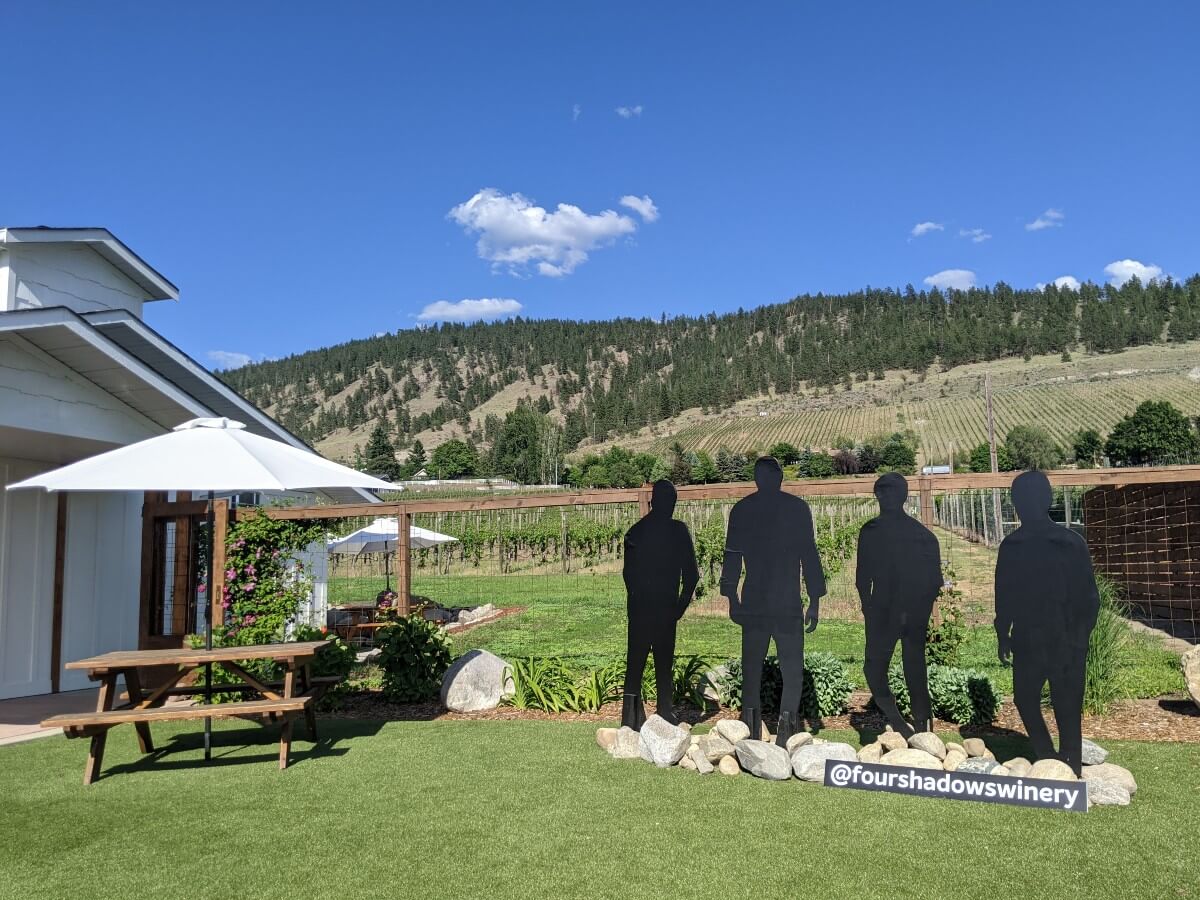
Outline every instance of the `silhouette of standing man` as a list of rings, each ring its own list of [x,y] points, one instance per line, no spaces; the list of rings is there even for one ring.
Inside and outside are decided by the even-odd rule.
[[[626,675],[621,724],[639,730],[645,718],[641,696],[642,678],[648,654],[653,651],[656,678],[658,715],[673,723],[673,662],[677,622],[685,612],[699,581],[699,573],[690,532],[685,524],[672,518],[677,499],[675,487],[670,481],[660,480],[653,485],[650,512],[630,528],[624,539],[623,579],[627,590],[628,634]]]
[[[1038,759],[1055,757],[1054,747],[1041,709],[1042,686],[1049,681],[1051,701],[1060,737],[1059,758],[1080,775],[1082,748],[1081,723],[1088,642],[1099,611],[1099,597],[1087,544],[1077,533],[1052,521],[1049,516],[1053,490],[1042,472],[1030,471],[1019,474],[1012,484],[1012,501],[1022,524],[1000,544],[995,577],[996,626],[999,660],[1013,665],[1014,700]]]
[[[804,634],[817,628],[820,599],[827,591],[815,541],[811,511],[803,499],[782,492],[783,471],[774,457],[758,458],[754,471],[757,491],[738,501],[730,512],[720,587],[722,595],[728,600],[732,620],[742,626],[742,717],[755,740],[761,735],[761,680],[764,660],[773,637],[784,681],[776,741],[782,746],[797,729],[803,688]],[[800,586],[801,572],[811,601],[805,616]],[[744,561],[746,574],[741,596],[737,593]]]
[[[880,506],[880,515],[866,523],[860,531],[856,567],[856,581],[865,621],[866,639],[864,673],[874,700],[894,729],[907,738],[917,731],[930,730],[932,716],[925,655],[928,622],[942,582],[939,545],[933,533],[903,510],[909,489],[905,477],[889,472],[878,479],[873,489]],[[897,642],[901,643],[904,674],[909,693],[914,726],[903,720],[888,681],[888,670]]]

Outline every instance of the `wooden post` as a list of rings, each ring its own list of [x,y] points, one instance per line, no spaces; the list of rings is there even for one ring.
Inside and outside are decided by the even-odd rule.
[[[638,497],[639,509],[639,516],[644,517],[649,514],[651,506],[652,486],[645,484],[639,489]]]
[[[212,572],[212,595],[209,599],[209,615],[214,627],[224,627],[224,609],[222,602],[224,596],[228,526],[230,519],[230,508],[228,499],[214,500],[213,558],[211,562]]]
[[[52,614],[51,671],[51,693],[60,693],[60,675],[62,664],[62,636],[66,539],[68,507],[68,494],[59,493],[57,499],[57,508],[54,575],[53,586]]]
[[[397,592],[397,610],[399,615],[406,616],[410,614],[411,598],[411,538],[412,516],[402,504],[397,507],[398,536],[396,554]]]
[[[934,524],[933,505],[933,499],[930,481],[927,477],[919,479],[920,505],[921,521],[926,527],[930,527]]]

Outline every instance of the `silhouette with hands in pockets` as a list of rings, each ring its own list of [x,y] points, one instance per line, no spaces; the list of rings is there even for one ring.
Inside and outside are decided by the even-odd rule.
[[[1082,712],[1088,643],[1099,612],[1099,597],[1087,544],[1077,533],[1052,521],[1048,514],[1053,499],[1050,483],[1042,472],[1030,471],[1019,474],[1012,484],[1011,499],[1022,524],[1002,541],[997,559],[995,579],[996,628],[1000,661],[1012,663],[1014,700],[1038,759],[1057,756],[1041,708],[1042,687],[1049,681],[1051,702],[1060,737],[1059,757],[1079,776],[1082,762]]]
[[[878,479],[873,489],[880,506],[880,515],[866,523],[860,530],[856,565],[856,585],[861,601],[866,633],[864,673],[874,701],[895,730],[907,738],[917,731],[929,731],[932,721],[925,653],[928,623],[935,601],[943,583],[938,542],[933,533],[903,510],[909,489],[904,476],[889,472]],[[903,719],[888,680],[888,672],[897,642],[901,643],[904,674],[911,705],[912,725]]]
[[[776,740],[782,747],[797,729],[803,688],[804,633],[815,631],[819,617],[819,601],[827,590],[814,535],[811,512],[805,500],[781,491],[783,476],[779,462],[771,456],[757,459],[754,470],[757,491],[736,502],[729,515],[720,590],[729,603],[730,617],[742,627],[742,720],[749,726],[752,740],[761,735],[761,682],[764,660],[773,637],[784,682]],[[811,600],[805,615],[800,585],[801,572]],[[738,590],[744,562],[746,575],[740,596]]]
[[[639,730],[645,718],[641,695],[642,678],[648,655],[653,652],[656,679],[658,715],[674,723],[673,698],[673,662],[677,623],[690,603],[699,580],[699,573],[690,532],[684,523],[672,518],[677,499],[675,487],[670,481],[660,480],[653,485],[651,511],[629,529],[624,540],[623,577],[627,592],[628,634],[626,675],[623,700],[622,724]]]

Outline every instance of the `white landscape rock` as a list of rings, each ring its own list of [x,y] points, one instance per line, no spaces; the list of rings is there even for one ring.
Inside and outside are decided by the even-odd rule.
[[[1073,781],[1078,780],[1070,766],[1060,760],[1051,758],[1037,760],[1031,767],[1027,774],[1027,777],[1054,780]]]
[[[799,732],[789,737],[786,743],[786,752],[791,754],[801,747],[812,742],[813,736],[808,732]]]
[[[983,774],[991,774],[1001,768],[1000,764],[993,759],[989,759],[981,756],[970,757],[960,763],[954,771],[961,772]]]
[[[741,767],[755,776],[769,780],[783,781],[791,778],[791,765],[789,757],[785,749],[769,742],[746,739],[738,742],[735,746],[736,755]]]
[[[725,757],[734,753],[734,745],[726,740],[721,734],[714,732],[699,736],[697,747],[702,751],[709,762],[715,764]]]
[[[1128,769],[1112,763],[1106,763],[1098,765],[1082,767],[1081,774],[1083,779],[1089,781],[1095,780],[1112,782],[1123,786],[1131,796],[1137,793],[1137,784],[1135,778]]]
[[[722,758],[719,762],[717,767],[719,772],[724,775],[735,776],[741,774],[741,768],[735,756],[729,755]]]
[[[915,768],[943,770],[942,761],[927,751],[915,748],[907,748],[890,751],[882,756],[880,762],[885,765],[901,766]]]
[[[679,768],[692,771],[697,771],[697,767],[696,764],[689,754],[685,754],[679,762]]]
[[[740,741],[750,737],[750,728],[738,719],[724,719],[715,723],[713,730],[734,746]]]
[[[625,725],[618,729],[614,740],[609,752],[614,759],[641,759],[641,744],[639,732]]]
[[[1021,757],[1016,757],[1002,763],[1009,771],[1011,775],[1018,777],[1022,777],[1029,774],[1032,764],[1028,759]]]
[[[966,761],[967,757],[965,752],[960,749],[949,749],[945,757],[942,762],[943,768],[947,771],[956,771],[961,764]]]
[[[903,736],[896,732],[888,730],[878,736],[878,741],[884,749],[884,753],[896,750],[908,748],[908,743]]]
[[[829,759],[852,762],[858,759],[855,748],[848,744],[837,742],[823,742],[819,744],[810,743],[798,749],[791,757],[791,768],[796,777],[804,781],[817,782],[824,782],[825,762]]]
[[[1200,707],[1200,644],[1185,653],[1181,658],[1181,663],[1188,692],[1196,704]]]
[[[611,727],[602,727],[597,729],[596,736],[597,744],[605,750],[610,752],[616,740],[617,734],[619,729]]]
[[[961,743],[953,742],[946,742],[945,746],[948,752],[956,750],[960,752],[965,756],[969,755]]]
[[[1081,761],[1083,765],[1098,765],[1105,762],[1109,754],[1107,750],[1088,739],[1084,738],[1082,741],[1082,752]]]
[[[711,774],[714,770],[713,764],[709,761],[704,753],[698,747],[694,746],[689,749],[682,762],[685,761],[691,762],[696,771],[700,774]]]
[[[1104,806],[1108,805],[1123,806],[1129,806],[1132,796],[1125,786],[1115,781],[1109,781],[1097,779],[1089,779],[1085,781],[1089,806]]]
[[[909,747],[926,752],[940,760],[944,759],[947,753],[947,748],[943,741],[935,734],[931,732],[920,732],[911,736],[908,740]]]
[[[668,767],[678,763],[688,748],[690,740],[690,735],[687,729],[674,725],[656,714],[649,717],[640,729],[640,752],[641,758],[659,767]]]
[[[441,702],[447,709],[457,712],[469,712],[495,709],[505,697],[513,694],[513,683],[510,670],[504,660],[485,650],[475,649],[460,656],[447,670],[443,678],[440,695]]]
[[[962,746],[969,757],[985,757],[989,752],[984,741],[979,738],[969,738],[962,741]]]
[[[883,754],[883,748],[881,744],[876,741],[863,747],[857,751],[857,757],[860,762],[869,763],[879,763]]]

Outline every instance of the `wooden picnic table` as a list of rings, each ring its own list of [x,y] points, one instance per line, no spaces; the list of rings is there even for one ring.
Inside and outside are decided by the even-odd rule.
[[[66,668],[86,671],[90,679],[101,683],[95,712],[59,715],[42,721],[42,727],[61,727],[68,738],[91,737],[91,744],[84,774],[84,785],[93,783],[99,775],[108,731],[119,724],[133,723],[142,754],[154,751],[150,728],[151,722],[243,716],[260,717],[269,722],[281,721],[279,769],[287,768],[292,736],[292,720],[301,713],[305,714],[311,739],[316,739],[315,700],[340,678],[313,678],[310,666],[317,653],[330,643],[330,639],[318,641],[297,642],[202,649],[162,649],[112,652],[66,664]],[[219,665],[243,681],[234,684],[212,684],[213,692],[257,692],[264,699],[219,704],[162,706],[170,696],[204,694],[204,686],[179,684],[188,674],[210,663]],[[284,668],[282,682],[266,682],[252,675],[241,665],[251,660],[271,660]],[[141,687],[138,668],[175,665],[176,669],[162,684],[147,692]],[[118,678],[124,679],[128,704],[115,708]]]

